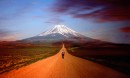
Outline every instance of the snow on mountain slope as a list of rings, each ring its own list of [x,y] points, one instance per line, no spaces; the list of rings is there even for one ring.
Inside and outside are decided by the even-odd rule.
[[[43,43],[54,43],[68,41],[74,43],[72,42],[79,43],[87,43],[90,47],[92,44],[92,46],[96,44],[106,44],[106,41],[105,43],[99,40],[93,39],[80,34],[80,33],[77,32],[69,28],[64,25],[55,25],[57,26],[53,26],[55,27],[51,29],[38,35],[28,38],[21,40],[19,41],[30,43],[30,42],[33,43],[37,43],[35,44],[40,43],[40,44]]]
[[[74,36],[78,37],[79,35],[76,31],[72,30],[64,25],[57,25],[52,29],[50,30],[40,34],[37,36],[46,36],[51,34],[55,34],[58,33],[66,37],[69,37],[70,34]]]
[[[90,41],[94,40],[90,38],[80,34],[80,33],[77,32],[69,28],[64,25],[55,25],[57,26],[53,26],[55,27],[50,30],[42,33],[36,36],[29,38],[23,40],[28,41],[45,41],[43,42],[48,41],[62,41],[66,40],[71,41],[77,41],[75,42],[79,41],[83,40],[82,41],[84,40],[87,41],[85,40]]]

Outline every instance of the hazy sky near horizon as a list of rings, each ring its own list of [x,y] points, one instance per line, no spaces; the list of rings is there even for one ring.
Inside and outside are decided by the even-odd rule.
[[[9,41],[22,39],[30,37],[35,36],[47,30],[52,28],[57,24],[63,24],[72,29],[82,34],[95,39],[99,39],[105,41],[120,43],[130,43],[130,9],[129,1],[127,0],[0,0],[0,40],[3,41]]]

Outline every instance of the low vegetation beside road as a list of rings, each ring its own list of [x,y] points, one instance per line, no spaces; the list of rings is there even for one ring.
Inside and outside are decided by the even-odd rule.
[[[59,53],[60,47],[46,46],[28,46],[26,47],[18,47],[4,48],[0,48],[0,73],[3,73],[11,70],[21,68],[19,67],[25,66],[37,61],[53,55],[57,53],[58,51]]]
[[[129,74],[130,70],[130,60],[129,62],[130,56],[130,51],[129,46],[123,47],[115,46],[117,47],[102,47],[98,46],[94,47],[80,46],[76,46],[72,47],[69,47],[68,50],[69,53],[75,56],[89,60],[91,60],[91,61],[105,65],[117,70],[123,72],[127,74]]]

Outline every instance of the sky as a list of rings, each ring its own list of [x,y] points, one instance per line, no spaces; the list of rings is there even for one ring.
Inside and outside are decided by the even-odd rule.
[[[0,41],[12,41],[19,40],[35,36],[54,27],[55,25],[59,24],[63,24],[72,29],[88,37],[101,40],[104,41],[119,43],[123,43],[130,44],[130,9],[129,0],[0,0]]]

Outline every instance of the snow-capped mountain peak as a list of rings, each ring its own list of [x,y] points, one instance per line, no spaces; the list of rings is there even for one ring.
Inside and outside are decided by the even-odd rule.
[[[54,28],[53,28],[50,30],[42,33],[37,36],[44,36],[52,34],[57,34],[57,33],[62,35],[66,37],[68,37],[68,35],[71,35],[69,34],[76,36],[78,36],[77,32],[73,30],[72,30],[64,25],[55,25]]]
[[[82,35],[79,33],[71,29],[64,25],[55,25],[54,28],[51,29],[36,36],[25,39],[23,40],[28,41],[35,41],[33,42],[37,41],[40,42],[38,41],[43,42],[41,41],[46,42],[52,42],[63,41],[67,41],[65,40],[70,41],[77,42],[81,41],[82,42],[87,40],[88,41],[92,41],[93,39],[87,37],[83,35]]]

